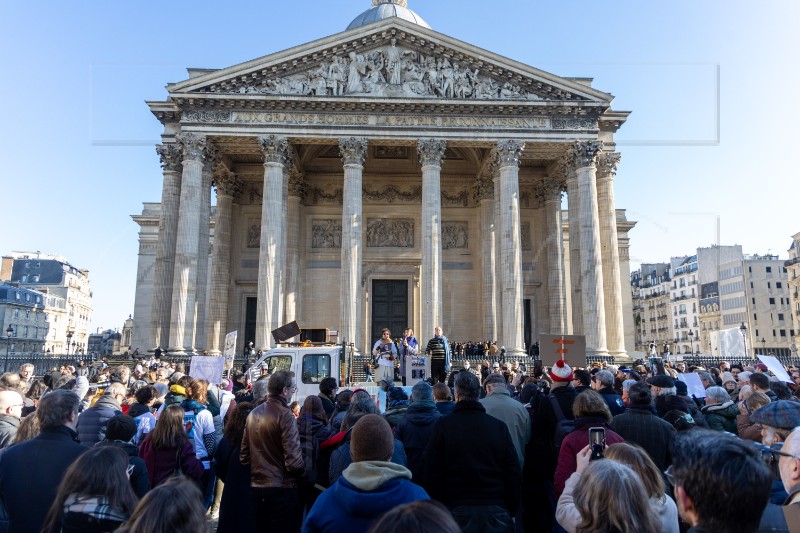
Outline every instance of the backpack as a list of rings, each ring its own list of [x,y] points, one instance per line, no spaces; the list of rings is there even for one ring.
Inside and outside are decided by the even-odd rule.
[[[557,398],[552,393],[548,397],[557,421],[555,429],[553,442],[556,452],[558,452],[565,437],[575,429],[575,420],[567,419],[562,410]]]

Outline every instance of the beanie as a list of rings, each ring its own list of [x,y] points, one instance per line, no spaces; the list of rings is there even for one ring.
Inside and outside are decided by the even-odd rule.
[[[572,370],[566,363],[563,359],[559,359],[556,363],[550,370],[549,373],[550,377],[556,382],[569,382],[573,380]]]
[[[359,419],[352,429],[350,441],[350,454],[353,462],[368,461],[388,461],[394,453],[394,440],[391,428],[384,418],[375,414],[367,414]]]
[[[119,440],[125,442],[130,441],[137,432],[137,425],[135,420],[131,417],[127,415],[118,415],[111,418],[108,422],[106,432],[106,440]]]

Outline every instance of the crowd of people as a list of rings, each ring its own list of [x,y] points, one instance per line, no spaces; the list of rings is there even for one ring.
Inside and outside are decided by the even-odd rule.
[[[296,400],[296,377],[289,371],[265,373],[251,383],[250,372],[237,372],[215,384],[189,376],[186,367],[152,358],[126,366],[94,365],[56,368],[38,377],[30,364],[0,377],[0,529],[15,532],[201,532],[215,519],[218,531],[390,532],[394,531],[533,532],[707,532],[797,531],[792,519],[800,510],[800,428],[800,369],[788,368],[793,383],[782,383],[761,364],[745,367],[721,362],[717,368],[595,365],[574,369],[563,360],[548,368],[538,364],[464,363],[406,390],[386,375],[376,383],[385,393],[385,411],[380,412],[374,391],[342,389],[333,377],[319,382],[319,394]],[[687,375],[694,374],[705,390],[689,395]]]

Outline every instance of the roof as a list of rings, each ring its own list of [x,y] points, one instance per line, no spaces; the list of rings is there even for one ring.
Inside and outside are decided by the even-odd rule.
[[[430,25],[414,12],[408,8],[406,0],[373,0],[373,6],[359,15],[350,23],[346,29],[349,30],[363,26],[389,18],[393,17],[397,17],[430,29]]]

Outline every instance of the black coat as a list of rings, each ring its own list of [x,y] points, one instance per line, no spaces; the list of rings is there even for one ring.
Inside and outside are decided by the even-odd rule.
[[[516,451],[506,424],[487,414],[483,405],[476,401],[459,401],[452,414],[439,418],[435,424],[425,453],[423,486],[431,497],[450,507],[481,505],[496,505],[504,507],[513,516],[519,507],[522,482],[521,471]]]
[[[608,406],[612,416],[615,416],[621,414],[625,411],[625,406],[620,395],[615,392],[613,388],[607,387],[608,388],[603,388],[598,391]]]
[[[97,446],[106,445],[116,446],[124,451],[129,456],[129,465],[134,467],[129,479],[133,491],[140,500],[150,490],[147,468],[143,459],[138,456],[138,447],[132,443],[115,440],[114,441],[104,440],[97,444]]]
[[[407,457],[408,467],[412,474],[412,481],[419,484],[422,478],[423,473],[424,453],[433,431],[434,425],[441,415],[436,406],[432,404],[422,404],[418,402],[410,405],[404,417],[398,422],[395,432],[395,437],[403,443]]]
[[[333,413],[336,408],[336,404],[329,397],[321,393],[317,395],[320,399],[327,418],[330,420]]]
[[[451,401],[441,401],[436,403],[436,407],[442,416],[445,416],[451,414],[455,408],[455,402]]]
[[[538,476],[546,481],[552,481],[555,472],[558,456],[554,443],[555,430],[558,421],[549,398],[542,398],[539,403],[539,407],[532,419],[532,438],[526,452],[525,468],[527,472],[532,472],[534,477]],[[557,400],[566,419],[574,419],[572,408],[577,394],[573,386],[569,385],[553,388],[551,393]]]
[[[624,413],[615,417],[611,424],[611,428],[628,442],[636,444],[645,449],[661,472],[665,471],[671,462],[670,447],[671,442],[676,432],[675,428],[669,423],[653,414],[647,406],[631,406]]]
[[[92,407],[84,411],[79,415],[76,429],[81,443],[91,446],[105,439],[106,430],[109,420],[115,416],[122,415],[119,404],[113,397],[104,395],[98,399]]]
[[[224,483],[224,488],[221,499],[219,513],[218,533],[235,533],[241,531],[256,531],[252,506],[251,489],[250,465],[242,465],[239,459],[240,448],[235,446],[223,436],[215,455],[216,461],[215,470],[217,475]]]
[[[56,495],[57,489],[67,469],[87,448],[78,442],[76,433],[65,425],[57,428],[44,429],[35,439],[6,448],[0,458],[0,494],[10,519],[10,532],[25,532],[38,533],[41,529],[45,518]]]

